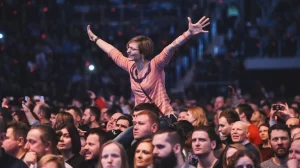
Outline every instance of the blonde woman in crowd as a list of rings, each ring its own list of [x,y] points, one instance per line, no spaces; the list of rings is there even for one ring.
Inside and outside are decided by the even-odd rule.
[[[52,154],[48,154],[44,156],[43,156],[38,163],[38,168],[65,168],[65,165],[63,157],[54,155]]]
[[[196,107],[192,107],[188,108],[186,119],[188,121],[195,127],[202,125],[207,125],[207,121],[205,112],[204,112],[203,108],[195,106]]]

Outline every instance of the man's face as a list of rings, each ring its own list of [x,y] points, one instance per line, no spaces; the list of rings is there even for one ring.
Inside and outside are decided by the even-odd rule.
[[[297,159],[297,160],[300,165],[300,140],[297,140],[293,141],[289,150],[289,159]]]
[[[289,149],[290,145],[290,137],[289,137],[287,132],[282,130],[273,130],[270,135],[271,135],[270,139],[270,143],[273,151],[275,155],[279,158],[283,158],[287,156],[288,154]]]
[[[123,114],[121,113],[116,113],[112,115],[108,122],[106,126],[106,131],[108,131],[116,129],[116,123],[117,119],[121,116],[123,116]]]
[[[254,111],[252,114],[250,121],[254,122],[259,121],[261,117],[260,118],[260,113],[258,111]]]
[[[134,139],[139,139],[147,137],[150,137],[155,131],[153,127],[154,123],[152,123],[147,115],[138,115],[136,118],[136,119],[133,132]]]
[[[268,132],[269,128],[265,126],[261,126],[260,128],[259,126],[259,135],[261,139],[261,140],[266,141],[269,139],[268,134]]]
[[[218,109],[224,106],[224,98],[222,97],[217,97],[214,104],[215,109]]]
[[[70,113],[72,116],[74,121],[74,125],[77,126],[80,124],[80,119],[81,121],[80,115],[79,117],[73,109],[71,109],[66,111],[66,112]]]
[[[105,108],[102,108],[101,111],[101,117],[100,118],[101,122],[108,122],[109,120],[109,116],[108,118],[107,111],[109,109]]]
[[[50,120],[52,125],[53,126],[54,126],[56,122],[56,115],[52,113],[51,114]]]
[[[69,133],[67,129],[65,128],[64,128],[60,130],[61,135],[58,143],[57,148],[61,151],[71,151],[72,149],[72,141]]]
[[[49,144],[44,144],[41,139],[42,134],[41,134],[40,130],[36,129],[33,129],[29,131],[27,135],[27,142],[24,148],[30,152],[35,152],[37,156],[38,160],[44,155],[51,151],[50,150],[51,145]]]
[[[236,143],[240,143],[244,142],[247,138],[247,134],[248,134],[247,130],[246,125],[241,123],[242,122],[237,122],[233,124],[231,131],[231,137],[233,142]]]
[[[84,146],[85,152],[85,160],[99,159],[97,158],[99,158],[100,150],[100,146],[99,139],[98,135],[94,134],[90,134],[87,138],[85,148]]]
[[[172,146],[168,141],[167,143],[167,138],[168,134],[166,133],[162,133],[164,134],[158,134],[154,136],[152,141],[153,149],[153,163],[155,166],[153,167],[162,167],[160,168],[167,167],[175,167],[177,164],[177,159],[174,151]]]
[[[187,114],[187,112],[180,112],[180,113],[177,120],[179,121],[184,120],[186,120]]]
[[[20,141],[18,140],[20,139],[15,139],[13,131],[13,128],[8,128],[6,132],[2,146],[8,154],[13,155],[11,156],[16,156],[17,153],[19,149],[19,145],[20,146],[24,145],[24,138],[22,142]]]
[[[116,124],[116,129],[118,129],[123,132],[124,131],[129,127],[129,122],[127,120],[123,119],[119,119]]]
[[[82,117],[82,121],[84,125],[89,125],[91,122],[91,116],[90,109],[85,109],[85,110]]]
[[[219,121],[218,124],[219,122],[219,127],[218,131],[222,133],[222,135],[227,136],[225,137],[230,136],[230,132],[231,132],[232,125],[228,123],[226,118],[225,117],[221,117],[220,119],[219,117]]]
[[[216,146],[216,145],[215,141],[212,142],[209,137],[207,133],[208,132],[202,131],[194,131],[192,135],[192,147],[193,153],[199,157],[205,157],[209,155],[209,153],[213,151]]]

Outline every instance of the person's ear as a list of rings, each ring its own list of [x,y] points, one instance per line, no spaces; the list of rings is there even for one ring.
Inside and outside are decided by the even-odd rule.
[[[91,120],[92,122],[95,121],[95,116],[91,116]]]
[[[181,148],[180,144],[175,144],[173,148],[174,153],[177,154],[181,153]]]
[[[55,151],[52,151],[52,143],[49,141],[47,141],[45,145],[45,151],[48,152],[50,151],[53,152]]]
[[[152,123],[152,129],[151,127],[152,133],[153,133],[157,132],[158,128],[158,126],[155,122],[153,125]]]
[[[216,141],[212,141],[211,144],[211,148],[213,151],[216,147]]]
[[[76,119],[77,122],[80,122],[81,121],[81,117],[79,116],[77,116]]]
[[[18,140],[18,146],[20,147],[25,145],[25,142],[24,137],[19,137]]]

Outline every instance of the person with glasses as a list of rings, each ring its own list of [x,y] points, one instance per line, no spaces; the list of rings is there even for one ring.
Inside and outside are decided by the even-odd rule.
[[[89,24],[87,27],[87,32],[90,40],[96,43],[103,51],[109,55],[116,64],[129,73],[130,77],[131,89],[134,95],[135,99],[135,105],[145,102],[152,103],[156,104],[163,113],[164,114],[174,114],[174,110],[170,104],[170,100],[167,94],[165,86],[165,74],[164,69],[170,61],[176,50],[185,43],[192,37],[197,35],[201,33],[207,33],[209,32],[202,29],[209,25],[209,19],[204,16],[197,23],[192,23],[191,19],[188,16],[188,30],[181,35],[177,38],[170,44],[163,49],[163,51],[152,59],[151,58],[153,55],[153,44],[152,40],[148,37],[144,36],[137,36],[131,39],[126,45],[127,49],[127,53],[128,57],[125,57],[120,51],[110,44],[95,35],[91,30]]]

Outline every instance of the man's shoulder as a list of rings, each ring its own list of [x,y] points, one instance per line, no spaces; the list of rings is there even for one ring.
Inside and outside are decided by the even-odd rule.
[[[261,167],[264,168],[288,168],[285,166],[279,166],[274,163],[272,159],[273,158],[270,159],[265,161],[260,164]]]
[[[2,159],[1,157],[0,166],[0,167],[5,166],[3,167],[20,168],[28,168],[28,167],[23,161],[16,158],[7,154],[6,153]]]

